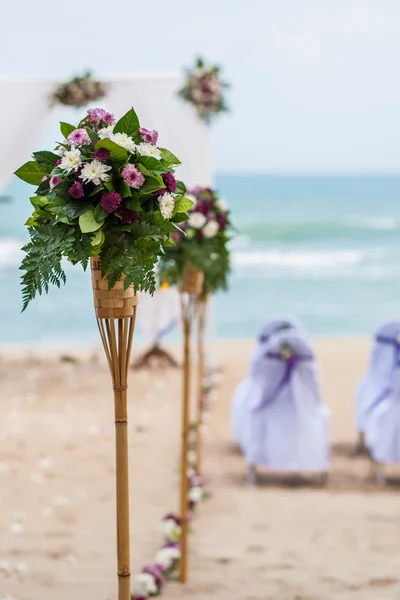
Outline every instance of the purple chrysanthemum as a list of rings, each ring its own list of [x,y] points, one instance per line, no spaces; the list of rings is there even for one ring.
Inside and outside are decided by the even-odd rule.
[[[72,145],[78,147],[90,143],[90,138],[85,129],[81,128],[77,129],[70,133],[67,139],[69,145]]]
[[[57,166],[61,164],[62,160],[61,158],[57,160],[55,164]]]
[[[87,111],[89,116],[87,121],[94,125],[95,128],[100,126],[101,122],[111,125],[115,123],[115,118],[113,114],[101,108],[94,108]]]
[[[118,193],[114,192],[106,192],[101,199],[101,205],[103,209],[110,213],[114,212],[120,205],[122,201],[121,197]]]
[[[122,223],[125,224],[131,224],[136,220],[137,216],[137,212],[131,210],[124,206],[121,206],[119,212],[120,215],[122,219]]]
[[[100,148],[93,153],[93,158],[99,160],[99,161],[103,161],[107,160],[110,156],[110,151],[105,148]]]
[[[138,189],[144,184],[145,179],[141,172],[132,164],[127,164],[124,168],[121,173],[123,179],[130,187]]]
[[[182,236],[181,231],[175,230],[171,232],[171,234],[172,238],[177,245],[181,240]]]
[[[164,544],[163,548],[167,548],[180,549],[180,547],[179,543],[175,542],[168,542]]]
[[[159,565],[153,564],[152,565],[148,565],[143,568],[141,572],[146,573],[152,575],[159,590],[162,588],[165,582],[162,570]]]
[[[62,177],[54,176],[50,178],[50,189],[52,189],[57,185],[63,181]]]
[[[168,192],[173,193],[176,191],[177,187],[177,183],[175,178],[173,174],[169,172],[166,173],[161,176],[163,180],[165,185]]]
[[[163,519],[164,521],[168,520],[172,520],[175,521],[176,524],[179,525],[181,524],[181,520],[180,516],[174,513],[169,513],[165,515]]]
[[[109,112],[105,111],[102,118],[102,121],[107,124],[110,125],[114,124],[116,120],[114,114],[113,114]]]
[[[227,213],[225,212],[223,212],[218,215],[217,219],[221,230],[224,230],[226,227],[228,219]]]
[[[69,189],[69,194],[72,198],[76,199],[80,199],[84,197],[84,189],[83,184],[79,181],[75,181],[71,186]]]
[[[139,131],[144,141],[149,143],[153,145],[156,145],[158,140],[158,132],[155,130],[149,130],[145,128],[140,128]]]

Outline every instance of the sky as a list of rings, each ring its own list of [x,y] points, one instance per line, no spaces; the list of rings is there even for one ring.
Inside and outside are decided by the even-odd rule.
[[[216,170],[228,172],[368,172],[400,172],[400,81],[398,63],[400,52],[400,0],[237,0],[147,0],[69,0],[65,2],[50,0],[14,0],[10,3],[3,0],[1,10],[0,75],[35,76],[51,75],[67,78],[90,68],[97,77],[131,73],[174,73],[192,65],[197,54],[223,67],[223,78],[233,86],[226,94],[232,112],[219,118],[212,127],[213,148]]]

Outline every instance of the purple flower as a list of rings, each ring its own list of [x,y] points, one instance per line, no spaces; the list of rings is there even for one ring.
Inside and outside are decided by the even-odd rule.
[[[148,600],[148,598],[143,596],[132,595],[131,598],[131,600]]]
[[[71,186],[69,189],[69,194],[72,198],[76,199],[80,199],[84,197],[84,189],[83,184],[79,181],[75,181]]]
[[[166,186],[167,191],[172,193],[176,191],[177,187],[177,183],[175,178],[173,174],[169,172],[166,173],[161,176]]]
[[[182,524],[181,523],[181,517],[174,513],[168,513],[168,514],[164,516],[163,521],[170,520],[176,521],[174,522],[178,525]]]
[[[119,212],[119,213],[122,218],[122,223],[125,224],[131,224],[136,220],[137,216],[137,212],[131,210],[124,206],[121,206]]]
[[[67,139],[69,145],[72,145],[78,147],[90,143],[90,138],[86,131],[82,128],[78,129],[77,129],[70,133]]]
[[[109,112],[105,111],[102,118],[102,121],[107,124],[110,125],[114,124],[116,120],[114,114],[113,114]]]
[[[175,542],[166,542],[168,543],[164,544],[163,548],[169,548],[180,549],[180,547],[179,543]]]
[[[142,571],[143,573],[147,573],[153,576],[158,589],[162,588],[165,582],[163,574],[162,569],[160,565],[152,564],[153,565],[148,565],[143,568]]]
[[[99,160],[99,161],[103,161],[107,160],[110,156],[110,151],[105,148],[101,148],[97,150],[96,150],[93,155],[93,158]]]
[[[88,122],[92,123],[95,127],[99,127],[101,122],[111,125],[115,123],[115,118],[113,114],[101,108],[94,108],[87,111],[89,115]]]
[[[138,189],[144,184],[145,179],[141,172],[132,164],[128,164],[123,168],[121,175],[124,180],[130,187]]]
[[[182,236],[182,234],[177,230],[175,230],[171,232],[171,234],[172,238],[177,245],[181,240]]]
[[[55,164],[57,166],[61,164],[62,160],[61,158],[57,160]]]
[[[101,205],[103,209],[110,213],[114,212],[120,205],[122,201],[121,197],[118,193],[114,192],[106,192],[101,199]]]
[[[158,140],[158,132],[155,130],[149,130],[145,128],[140,128],[139,131],[144,141],[149,143],[153,145],[156,145]]]
[[[201,186],[197,186],[188,191],[188,193],[198,198],[201,193],[203,189]]]
[[[57,185],[63,181],[62,177],[54,176],[50,178],[50,189],[52,189]]]
[[[226,227],[228,219],[227,213],[225,212],[223,212],[218,215],[217,219],[221,230],[224,230]]]

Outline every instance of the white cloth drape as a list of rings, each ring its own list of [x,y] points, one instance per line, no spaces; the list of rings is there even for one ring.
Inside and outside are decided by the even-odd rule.
[[[160,341],[166,335],[180,323],[180,315],[181,311],[179,294],[176,288],[159,289],[155,292],[154,296],[144,293],[140,293],[137,315],[137,322],[140,330],[144,335],[147,346],[151,347]]]

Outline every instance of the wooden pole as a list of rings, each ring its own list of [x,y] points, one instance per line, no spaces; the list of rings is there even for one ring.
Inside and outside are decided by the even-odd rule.
[[[196,470],[197,474],[201,474],[202,470],[202,428],[203,406],[205,366],[204,347],[204,335],[206,306],[207,298],[199,298],[197,302],[197,349],[198,361],[197,365],[198,369],[197,378],[197,406],[195,440],[196,438],[196,444],[195,448],[196,454]]]
[[[191,356],[190,345],[193,299],[190,295],[186,299],[181,296],[182,310],[182,316],[184,335],[183,379],[183,393],[181,433],[182,437],[181,452],[181,478],[180,501],[181,531],[181,548],[180,575],[179,579],[182,584],[187,582],[188,562],[188,532],[189,524],[188,495],[188,465],[189,439],[190,417],[190,394],[191,372]]]

